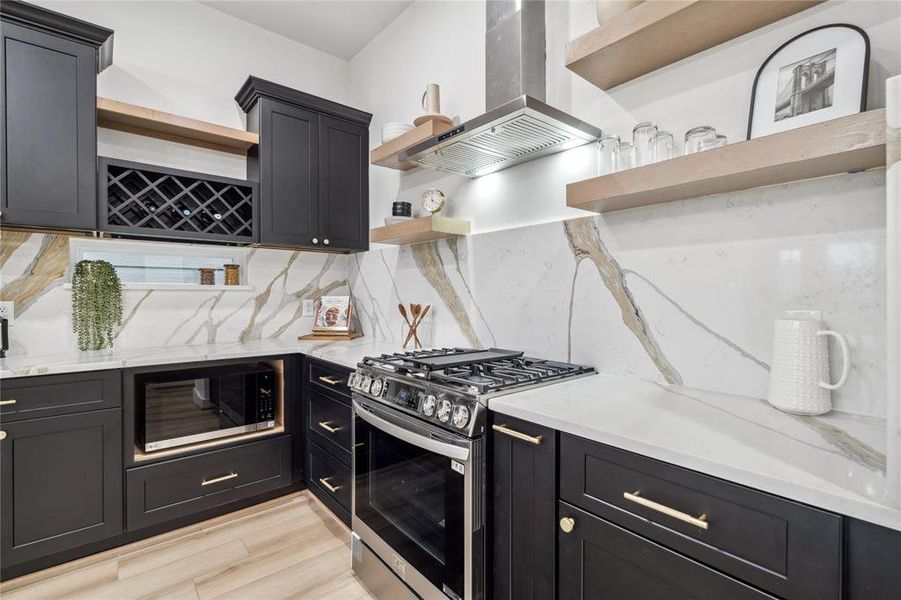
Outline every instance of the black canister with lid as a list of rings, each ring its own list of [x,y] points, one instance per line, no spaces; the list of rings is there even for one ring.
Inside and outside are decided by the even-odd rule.
[[[397,201],[392,203],[392,216],[401,217],[410,217],[412,213],[412,207],[411,202]]]

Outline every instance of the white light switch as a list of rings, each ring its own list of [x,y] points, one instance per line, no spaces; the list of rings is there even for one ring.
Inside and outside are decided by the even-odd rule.
[[[311,317],[315,315],[316,301],[313,299],[303,299],[303,305],[302,316],[307,317]]]

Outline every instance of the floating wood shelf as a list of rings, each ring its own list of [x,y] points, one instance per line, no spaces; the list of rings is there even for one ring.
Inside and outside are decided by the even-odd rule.
[[[566,67],[602,89],[609,89],[818,4],[823,0],[737,0],[726,2],[718,0],[651,0],[641,4],[567,44],[566,49]]]
[[[437,216],[430,216],[372,229],[370,235],[370,242],[375,243],[402,245],[420,243],[458,236],[467,235],[470,230],[470,222],[465,220],[453,219]]]
[[[886,109],[878,109],[726,146],[641,167],[573,183],[567,185],[567,206],[597,212],[606,212],[720,193],[737,191],[884,166],[886,162]]]
[[[399,160],[399,153],[417,144],[443,132],[451,128],[451,124],[435,121],[429,121],[382,145],[371,150],[370,157],[371,164],[405,171],[415,168],[415,164]]]
[[[97,115],[99,127],[117,130],[231,153],[244,155],[249,148],[259,143],[258,134],[176,115],[106,98],[97,97]]]

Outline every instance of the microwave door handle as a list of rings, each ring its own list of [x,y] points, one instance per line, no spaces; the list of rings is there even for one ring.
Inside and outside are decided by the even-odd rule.
[[[418,434],[391,422],[375,414],[354,400],[353,405],[356,414],[366,422],[384,432],[413,445],[449,458],[455,459],[464,462],[469,459],[469,449],[437,440],[426,435]]]

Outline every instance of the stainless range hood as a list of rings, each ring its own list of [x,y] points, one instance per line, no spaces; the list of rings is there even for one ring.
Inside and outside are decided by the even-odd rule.
[[[487,0],[486,61],[486,105],[494,108],[447,131],[408,149],[398,158],[421,166],[473,177],[480,176],[595,141],[601,134],[600,130],[544,103],[545,95],[545,1],[540,0]]]

